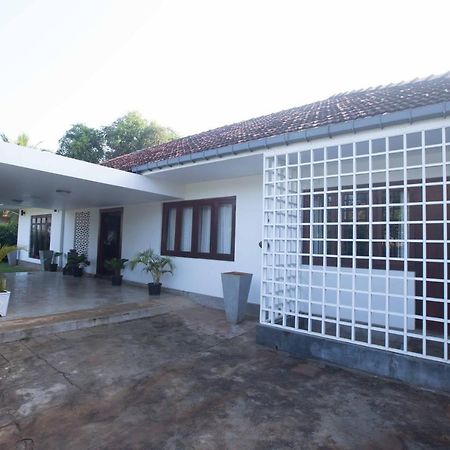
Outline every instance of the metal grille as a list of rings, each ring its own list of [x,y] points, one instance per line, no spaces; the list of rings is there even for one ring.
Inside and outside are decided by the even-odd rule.
[[[275,152],[265,154],[264,169],[264,232],[261,307],[261,323],[293,331],[313,334],[437,360],[449,361],[449,280],[448,244],[450,205],[450,128],[443,127],[333,145],[306,148],[293,152]]]

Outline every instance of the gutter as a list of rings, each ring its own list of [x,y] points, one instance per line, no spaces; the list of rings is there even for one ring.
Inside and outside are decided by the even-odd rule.
[[[331,137],[375,129],[382,129],[388,126],[392,126],[406,123],[411,124],[418,121],[436,118],[446,118],[450,111],[450,102],[445,102],[384,114],[357,119],[349,121],[326,125],[294,132],[290,132],[259,139],[255,139],[240,143],[183,155],[179,157],[144,164],[132,167],[131,172],[138,173],[173,167],[195,162],[252,152],[263,149],[269,149],[273,147],[295,143],[305,142],[326,137]]]

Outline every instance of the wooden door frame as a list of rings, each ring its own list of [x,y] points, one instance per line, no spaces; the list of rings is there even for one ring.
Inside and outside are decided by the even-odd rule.
[[[100,262],[103,258],[103,250],[101,244],[102,222],[102,214],[107,213],[120,213],[120,236],[119,241],[120,241],[118,258],[121,258],[122,245],[123,229],[123,207],[114,208],[99,209],[99,225],[98,229],[97,250],[97,256],[96,275],[102,275],[99,272],[99,266]],[[102,256],[102,258],[99,257]]]

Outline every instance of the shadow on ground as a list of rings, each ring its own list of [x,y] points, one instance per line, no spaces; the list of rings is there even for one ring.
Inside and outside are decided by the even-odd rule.
[[[183,310],[152,318],[47,336],[0,346],[0,448],[43,449],[286,449],[298,448],[357,449],[450,448],[450,397],[417,389],[402,384],[313,362],[294,359],[255,344],[254,321],[231,327],[224,321],[222,312],[193,305]]]

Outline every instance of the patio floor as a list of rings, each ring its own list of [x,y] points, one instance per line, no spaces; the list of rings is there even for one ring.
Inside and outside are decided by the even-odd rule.
[[[2,321],[29,317],[33,317],[106,307],[130,303],[145,303],[150,301],[146,288],[125,284],[119,287],[112,286],[110,280],[85,276],[81,278],[76,278],[72,276],[63,276],[61,272],[56,273],[37,271],[31,272],[3,274],[7,278],[8,288],[11,292],[11,296],[7,316],[0,319],[0,325]]]
[[[41,449],[264,449],[447,449],[450,445],[450,397],[418,389],[399,383],[314,362],[295,359],[255,344],[255,322],[247,321],[235,327],[226,323],[223,312],[193,304],[182,309],[157,317],[69,332],[0,345],[0,448]]]

